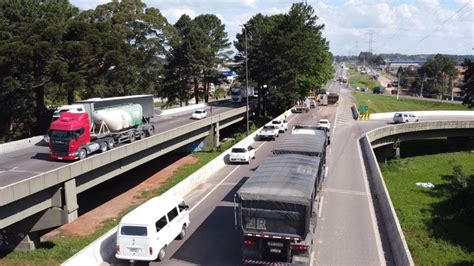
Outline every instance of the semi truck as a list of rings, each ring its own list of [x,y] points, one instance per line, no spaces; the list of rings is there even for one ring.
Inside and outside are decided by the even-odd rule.
[[[154,115],[153,95],[137,95],[131,96],[105,98],[95,98],[76,102],[74,105],[80,105],[84,107],[84,112],[62,112],[57,120],[53,121],[50,126],[49,133],[50,158],[54,160],[71,160],[84,159],[88,155],[97,151],[103,152],[113,148],[116,144],[126,142],[133,142],[137,139],[141,139],[146,137],[152,135],[155,129],[150,120]]]
[[[290,264],[309,265],[313,251],[313,239],[315,232],[319,207],[319,192],[325,172],[326,132],[322,130],[309,130],[313,134],[293,134],[280,144],[273,152],[250,176],[234,196],[235,225],[241,235],[242,257],[244,264],[264,264],[285,265]]]
[[[247,93],[248,91],[248,96],[251,97],[253,97],[254,93],[254,89],[249,87],[247,90],[244,88],[231,88],[230,95],[231,93],[231,99],[233,103],[241,103],[246,101]]]

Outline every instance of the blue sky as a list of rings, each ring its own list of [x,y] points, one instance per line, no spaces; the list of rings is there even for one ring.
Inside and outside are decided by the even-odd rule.
[[[414,1],[378,0],[339,0],[335,1],[325,0],[321,1],[307,0],[314,8],[319,18],[319,23],[325,23],[324,36],[330,43],[331,52],[336,55],[352,55],[369,50],[369,40],[372,36],[372,52],[377,53],[396,53],[409,54],[432,53],[457,54],[474,54],[474,0],[418,0]],[[159,8],[169,22],[173,23],[184,13],[194,17],[201,14],[216,14],[226,26],[229,39],[233,40],[243,24],[255,14],[260,13],[268,15],[288,12],[291,4],[300,1],[284,0],[142,0],[147,6]],[[83,10],[88,9],[93,9],[99,4],[110,2],[106,0],[69,0],[72,4]]]

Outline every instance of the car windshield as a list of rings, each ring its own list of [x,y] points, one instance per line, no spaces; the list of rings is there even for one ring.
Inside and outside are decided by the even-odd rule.
[[[272,124],[277,124],[275,125],[281,124],[281,121],[272,121]]]
[[[231,152],[234,153],[244,153],[247,151],[243,148],[233,148]]]
[[[203,111],[199,110],[194,112],[197,114],[200,114],[205,112]]]
[[[327,124],[328,122],[329,121],[322,120],[321,119],[319,123],[322,124]]]
[[[275,128],[274,127],[270,125],[266,126],[265,125],[263,129],[271,130]]]
[[[73,136],[73,131],[54,130],[53,130],[51,130],[49,134],[51,138],[56,139],[61,139],[72,138]]]
[[[401,117],[403,115],[400,113],[398,113],[393,116],[395,117]]]

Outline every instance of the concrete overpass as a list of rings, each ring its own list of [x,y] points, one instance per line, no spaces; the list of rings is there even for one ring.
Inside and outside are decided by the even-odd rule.
[[[11,249],[26,250],[33,249],[38,243],[42,231],[68,223],[77,218],[78,212],[77,194],[97,185],[129,170],[192,142],[204,139],[204,146],[208,149],[218,146],[219,140],[219,130],[245,119],[246,106],[215,114],[205,119],[184,124],[127,145],[120,146],[104,153],[92,156],[80,161],[65,164],[53,169],[13,183],[8,184],[0,188],[0,229],[6,229],[2,235],[3,239],[8,239],[8,241],[0,241],[0,249]]]

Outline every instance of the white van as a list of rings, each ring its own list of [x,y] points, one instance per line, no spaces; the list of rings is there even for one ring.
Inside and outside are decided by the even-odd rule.
[[[168,196],[170,197],[158,197],[151,199],[124,216],[121,220],[117,230],[116,253],[115,258],[120,259],[134,261],[147,261],[162,260],[165,256],[165,248],[175,239],[180,239],[184,238],[186,228],[190,225],[188,207],[181,198]]]
[[[415,114],[409,113],[395,113],[393,118],[393,122],[396,123],[414,122],[418,122],[419,121]]]

